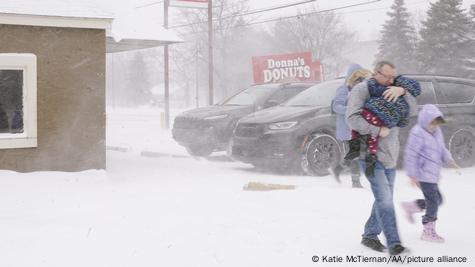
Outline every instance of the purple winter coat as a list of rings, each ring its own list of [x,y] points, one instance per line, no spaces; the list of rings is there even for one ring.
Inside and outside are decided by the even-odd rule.
[[[416,179],[417,181],[431,183],[438,183],[442,166],[453,159],[445,144],[443,135],[439,126],[436,131],[436,132],[432,134],[426,130],[427,126],[437,117],[443,117],[443,115],[439,109],[434,105],[428,104],[429,105],[424,105],[418,116],[418,123],[411,129],[405,151],[404,160],[405,169],[408,176]]]

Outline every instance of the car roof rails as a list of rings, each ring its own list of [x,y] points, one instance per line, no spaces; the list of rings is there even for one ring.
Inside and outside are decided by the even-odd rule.
[[[416,76],[432,76],[437,77],[435,76],[442,77],[457,78],[461,78],[464,79],[466,78],[458,76],[445,74],[440,74],[420,73],[403,73],[399,75]]]

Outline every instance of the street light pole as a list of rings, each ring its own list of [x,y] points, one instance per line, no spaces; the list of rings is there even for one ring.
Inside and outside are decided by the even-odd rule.
[[[195,55],[195,100],[196,108],[200,107],[199,106],[199,62],[198,64],[199,56],[199,48],[197,44]]]
[[[214,101],[214,91],[213,74],[214,70],[213,63],[213,19],[212,0],[208,0],[208,34],[209,60],[209,65],[208,69],[209,73],[209,105],[212,105]]]
[[[164,50],[164,84],[165,90],[164,95],[165,109],[164,128],[169,130],[170,126],[170,116],[169,95],[169,45],[165,43]],[[168,19],[169,21],[168,11],[170,2],[169,1],[171,0],[165,0],[164,3],[164,28],[168,30]]]

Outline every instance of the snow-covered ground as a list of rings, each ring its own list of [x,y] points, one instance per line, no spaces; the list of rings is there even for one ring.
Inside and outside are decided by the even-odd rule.
[[[229,161],[223,154],[214,154],[209,160],[192,158],[172,140],[170,132],[160,129],[159,112],[145,109],[132,111],[111,109],[108,114],[107,143],[107,171],[92,170],[78,173],[40,172],[24,174],[0,170],[0,266],[10,267],[25,266],[82,266],[114,267],[127,266],[227,266],[352,266],[380,266],[376,263],[314,263],[311,256],[387,256],[369,250],[359,244],[361,231],[370,210],[372,198],[367,181],[363,179],[364,189],[351,189],[349,176],[343,176],[343,184],[337,184],[332,177],[313,177],[270,174],[257,171],[249,165]],[[447,240],[445,244],[432,244],[419,240],[421,229],[420,224],[409,224],[397,204],[398,223],[402,240],[412,251],[412,256],[466,256],[469,262],[464,264],[420,264],[420,266],[472,266],[475,262],[475,168],[468,168],[458,175],[453,170],[444,170],[440,187],[446,200],[439,213],[438,230]],[[402,172],[398,172],[395,196],[395,203],[421,196],[419,191],[410,185]],[[249,181],[296,186],[295,190],[265,191],[246,191],[242,189]]]

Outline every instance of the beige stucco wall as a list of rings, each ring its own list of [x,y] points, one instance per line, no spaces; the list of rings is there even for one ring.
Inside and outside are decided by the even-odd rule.
[[[24,172],[44,170],[67,171],[76,171],[88,169],[105,169],[105,34],[105,30],[4,25],[0,25],[0,53],[32,53],[37,56],[38,102],[38,148],[8,149],[0,149],[0,169],[6,169]]]

